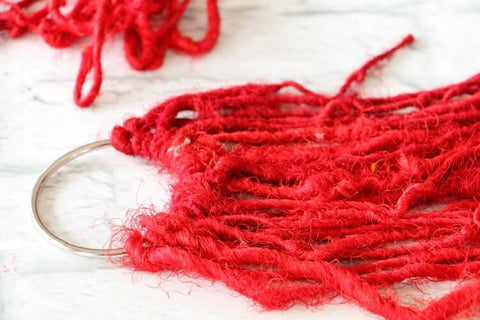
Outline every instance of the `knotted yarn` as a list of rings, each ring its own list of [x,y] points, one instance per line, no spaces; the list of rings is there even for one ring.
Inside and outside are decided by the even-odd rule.
[[[220,23],[217,0],[207,0],[207,29],[204,38],[197,41],[182,33],[178,26],[190,0],[77,0],[73,3],[65,0],[23,0],[16,2],[0,0],[0,5],[4,5],[7,9],[0,12],[0,32],[6,30],[13,39],[19,37],[28,31],[33,31],[41,35],[45,42],[56,49],[70,46],[81,39],[92,37],[91,43],[84,48],[74,90],[74,102],[81,107],[87,107],[92,104],[99,93],[102,82],[102,50],[107,36],[123,33],[125,57],[132,68],[139,70],[152,70],[160,68],[163,64],[166,52],[169,48],[191,55],[199,55],[210,51],[215,45],[219,35]],[[92,73],[92,85],[85,95],[81,94],[88,73]]]
[[[476,314],[480,301],[480,118],[480,75],[453,85],[435,89],[380,98],[360,97],[351,86],[364,80],[370,68],[414,40],[409,35],[396,47],[372,59],[348,78],[337,94],[331,96],[315,93],[292,81],[275,84],[251,84],[175,97],[160,104],[142,117],[129,119],[112,131],[111,142],[121,152],[150,159],[173,176],[172,195],[167,212],[139,211],[118,234],[128,254],[123,263],[138,270],[179,272],[222,282],[230,288],[252,299],[267,309],[285,309],[297,304],[309,306],[324,304],[339,296],[387,319],[444,319],[454,316]],[[423,306],[403,303],[394,285],[446,280],[459,282],[457,287],[450,293]]]

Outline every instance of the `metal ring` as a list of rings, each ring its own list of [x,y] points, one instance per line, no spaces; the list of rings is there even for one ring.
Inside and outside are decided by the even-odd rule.
[[[126,254],[125,248],[103,249],[99,249],[84,247],[70,243],[54,234],[51,230],[49,230],[42,220],[38,210],[39,201],[39,197],[45,185],[52,176],[62,167],[73,160],[82,155],[111,146],[109,139],[100,141],[84,145],[73,150],[65,154],[50,165],[41,175],[38,179],[33,189],[31,201],[33,215],[36,222],[44,234],[57,245],[73,253],[85,256],[94,257],[112,257]]]

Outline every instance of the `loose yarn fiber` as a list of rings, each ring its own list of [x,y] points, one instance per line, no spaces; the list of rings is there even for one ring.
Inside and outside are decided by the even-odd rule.
[[[315,93],[294,82],[262,85],[251,84],[173,98],[154,108],[143,117],[130,119],[113,129],[111,141],[115,148],[127,154],[142,156],[157,163],[175,178],[170,206],[166,212],[144,212],[134,216],[121,233],[128,256],[123,262],[137,269],[154,272],[168,270],[220,281],[268,309],[284,309],[296,304],[311,306],[322,304],[340,296],[388,319],[445,319],[454,316],[476,314],[480,300],[480,181],[480,75],[475,76],[463,82],[433,90],[402,94],[383,98],[363,98],[356,95],[351,85],[363,81],[370,68],[414,40],[409,35],[396,47],[372,59],[349,77],[336,95],[330,96]],[[405,305],[392,287],[397,284],[455,280],[458,284],[453,292],[423,306]]]
[[[33,31],[41,35],[47,44],[56,48],[67,47],[84,38],[92,38],[91,43],[84,48],[74,90],[74,102],[81,107],[87,107],[92,104],[99,93],[102,82],[102,65],[101,61],[102,49],[108,35],[115,35],[123,32],[125,57],[132,68],[138,70],[152,70],[161,68],[168,48],[191,55],[198,55],[210,51],[215,45],[219,35],[220,19],[216,0],[207,0],[207,17],[208,23],[206,33],[203,39],[196,41],[181,32],[178,25],[188,5],[191,0],[78,0],[69,2],[65,0],[22,0],[15,3],[7,0],[0,0],[0,5],[6,6],[8,10],[0,11],[0,32],[6,30],[13,39],[19,37],[28,31]],[[83,97],[82,92],[87,75],[92,72],[92,85]],[[67,10],[67,5],[72,8]]]

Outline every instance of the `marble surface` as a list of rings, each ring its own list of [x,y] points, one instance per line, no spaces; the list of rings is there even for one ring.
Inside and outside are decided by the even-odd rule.
[[[198,59],[169,52],[164,69],[143,73],[131,70],[123,58],[121,39],[110,39],[104,50],[105,79],[100,97],[92,108],[80,109],[73,104],[72,91],[83,44],[63,50],[50,49],[35,34],[16,41],[0,36],[0,319],[10,320],[33,319],[256,319],[379,319],[354,305],[340,300],[314,310],[297,307],[287,311],[265,312],[245,298],[217,283],[162,274],[152,275],[119,268],[104,260],[79,257],[60,250],[42,237],[33,224],[30,209],[31,188],[41,171],[60,155],[77,146],[108,137],[112,126],[133,115],[142,115],[156,103],[172,95],[253,81],[262,83],[293,79],[318,92],[334,93],[347,75],[370,57],[393,45],[409,32],[419,39],[413,46],[398,53],[374,79],[369,79],[362,90],[363,95],[383,95],[436,87],[465,79],[480,70],[480,18],[479,1],[348,0],[219,0],[223,22],[222,34],[216,50]],[[78,160],[60,172],[48,186],[40,202],[48,226],[72,242],[102,247],[109,236],[109,224],[120,223],[129,208],[154,205],[161,207],[168,202],[168,177],[158,175],[152,166],[140,160],[127,157],[112,150],[106,150]],[[183,27],[189,34],[201,36],[205,19],[202,15],[204,0],[193,1]],[[433,297],[447,292],[453,285],[448,283],[429,288]]]

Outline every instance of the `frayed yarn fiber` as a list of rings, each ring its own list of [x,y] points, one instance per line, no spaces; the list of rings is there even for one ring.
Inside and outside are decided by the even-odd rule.
[[[114,128],[110,139],[114,147],[125,154],[142,156],[155,162],[175,179],[171,201],[167,211],[135,215],[120,234],[128,254],[123,263],[137,269],[154,272],[167,270],[219,281],[268,309],[285,309],[297,304],[309,306],[324,304],[339,296],[387,319],[446,319],[454,316],[476,314],[480,301],[480,112],[480,79],[478,75],[460,83],[432,90],[378,98],[359,98],[351,84],[363,82],[371,67],[413,41],[409,35],[398,46],[372,59],[350,76],[337,94],[331,96],[314,93],[294,82],[260,85],[252,84],[181,96],[165,101],[140,118],[133,118]],[[452,292],[423,306],[403,303],[394,289],[394,285],[448,280],[459,282]]]
[[[163,64],[166,52],[168,48],[191,55],[198,55],[210,51],[215,45],[219,35],[220,23],[217,0],[207,0],[207,29],[204,38],[197,41],[182,33],[178,25],[191,0],[78,0],[69,3],[65,0],[23,0],[16,2],[0,0],[0,4],[8,8],[0,12],[0,31],[7,31],[12,38],[17,38],[29,31],[33,31],[41,35],[45,42],[56,48],[68,47],[84,38],[91,38],[90,44],[84,48],[74,90],[74,102],[81,107],[87,107],[92,104],[99,93],[102,82],[102,49],[108,35],[123,34],[125,56],[131,67],[137,70],[152,70],[160,68]],[[93,85],[83,94],[83,87],[87,77],[91,72]]]

